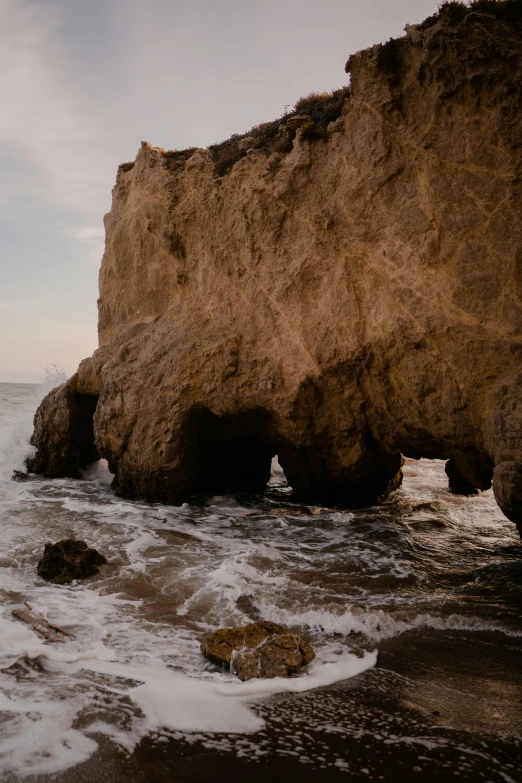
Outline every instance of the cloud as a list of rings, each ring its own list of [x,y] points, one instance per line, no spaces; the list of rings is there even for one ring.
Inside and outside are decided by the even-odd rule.
[[[90,240],[98,238],[103,237],[105,233],[103,228],[94,226],[87,226],[77,230],[74,234],[75,238],[81,240]]]
[[[104,228],[95,226],[86,226],[73,231],[74,238],[80,241],[85,247],[83,255],[87,264],[94,266],[99,266],[104,252],[105,238],[105,233]]]
[[[58,205],[99,215],[102,205],[107,205],[114,168],[114,153],[110,152],[108,141],[110,135],[93,113],[89,111],[87,97],[75,89],[60,42],[60,31],[64,21],[57,10],[47,4],[37,4],[19,0],[2,0],[0,12],[0,93],[2,97],[2,112],[0,116],[0,147],[16,148],[21,156],[25,156],[43,176],[43,186]]]
[[[97,346],[96,331],[88,324],[76,322],[71,318],[56,319],[31,315],[30,312],[43,304],[35,301],[30,309],[17,300],[9,309],[0,310],[0,382],[11,381],[38,382],[45,366],[56,364],[63,368],[69,376],[74,372],[80,359],[91,355]]]
[[[51,342],[56,345],[75,345],[79,344],[92,345],[93,336],[92,330],[89,326],[72,322],[49,318],[35,318],[27,324],[24,336],[28,339],[38,342],[40,341]]]

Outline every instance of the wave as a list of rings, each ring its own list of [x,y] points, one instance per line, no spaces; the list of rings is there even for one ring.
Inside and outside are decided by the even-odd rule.
[[[522,637],[522,631],[509,628],[501,624],[474,617],[468,617],[456,614],[441,616],[424,613],[417,614],[409,619],[400,619],[382,610],[353,612],[349,609],[339,615],[322,609],[314,609],[297,612],[284,608],[276,607],[261,600],[256,606],[262,616],[268,620],[293,627],[305,628],[317,633],[348,635],[353,634],[361,634],[375,643],[397,636],[412,630],[424,629],[469,631],[474,632],[497,632],[512,637]]]

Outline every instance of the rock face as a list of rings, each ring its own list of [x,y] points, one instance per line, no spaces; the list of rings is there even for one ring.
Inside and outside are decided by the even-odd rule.
[[[306,501],[355,504],[375,501],[400,484],[401,456],[445,458],[470,489],[493,488],[502,511],[522,528],[522,31],[520,3],[483,3],[471,8],[451,4],[401,38],[353,55],[346,64],[352,83],[339,117],[325,127],[320,101],[281,121],[252,130],[243,139],[233,138],[217,167],[218,148],[169,152],[143,144],[134,165],[119,169],[111,211],[106,217],[106,248],[100,273],[99,348],[68,382],[47,396],[36,416],[34,442],[38,450],[29,469],[49,476],[78,475],[82,463],[95,452],[108,460],[118,493],[172,502],[184,501],[193,493],[261,489],[267,481],[271,457],[276,453],[297,498]]]
[[[49,543],[45,545],[43,558],[39,562],[37,568],[38,575],[48,581],[58,584],[67,584],[76,579],[86,578],[100,573],[98,566],[108,563],[106,558],[94,549],[89,547],[85,542],[72,539],[66,539],[53,544]]]
[[[242,681],[260,677],[268,678],[275,677],[286,677],[299,672],[301,668],[311,662],[315,656],[313,649],[297,635],[284,627],[270,622],[258,622],[242,627],[221,629],[209,635],[201,645],[202,654],[212,662],[227,669],[231,668]]]

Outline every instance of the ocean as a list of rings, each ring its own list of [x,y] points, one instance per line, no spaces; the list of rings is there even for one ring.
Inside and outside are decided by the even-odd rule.
[[[296,505],[275,459],[271,484],[263,496],[209,498],[207,503],[176,507],[120,499],[112,493],[107,465],[101,461],[87,470],[83,480],[11,480],[13,470],[24,470],[35,409],[45,389],[33,385],[0,384],[0,780],[5,781],[146,781],[267,780],[504,781],[522,781],[522,545],[514,525],[502,516],[490,491],[466,499],[449,492],[442,461],[406,460],[404,485],[380,506],[358,511]],[[200,654],[200,641],[211,629],[267,619],[293,627],[313,645],[318,656],[304,674],[285,680],[241,681],[209,664]],[[83,539],[109,559],[97,577],[63,586],[44,583],[35,570],[46,542],[71,537]],[[60,644],[46,642],[11,614],[25,603],[75,636]]]

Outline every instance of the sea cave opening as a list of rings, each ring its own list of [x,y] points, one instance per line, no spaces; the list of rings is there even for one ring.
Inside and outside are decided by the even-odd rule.
[[[194,419],[197,429],[198,459],[198,491],[207,494],[259,493],[264,491],[271,480],[273,466],[281,482],[282,469],[278,465],[276,458],[277,450],[273,437],[269,414],[263,409],[250,410],[237,415],[218,416],[207,409],[200,409]]]
[[[78,463],[81,470],[85,469],[90,465],[99,461],[100,457],[95,444],[94,425],[94,417],[99,398],[99,395],[76,394],[76,425],[78,449]]]

